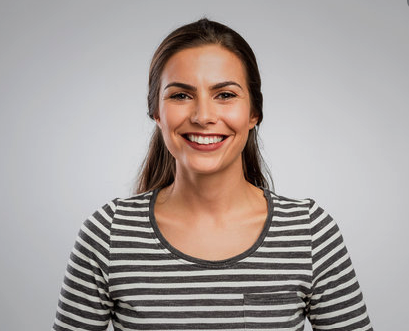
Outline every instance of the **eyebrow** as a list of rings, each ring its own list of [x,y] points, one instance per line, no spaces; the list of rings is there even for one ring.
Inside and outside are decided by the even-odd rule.
[[[172,82],[167,85],[166,86],[164,89],[165,90],[170,87],[174,86],[182,88],[188,90],[196,92],[197,90],[198,89],[194,86],[187,84],[179,82]],[[226,82],[221,82],[211,86],[210,89],[211,90],[216,90],[225,87],[225,86],[234,85],[238,86],[239,88],[243,90],[243,88],[237,83],[233,81],[224,81]]]

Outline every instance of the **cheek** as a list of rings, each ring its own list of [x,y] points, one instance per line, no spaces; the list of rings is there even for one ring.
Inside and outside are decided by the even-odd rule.
[[[249,109],[245,108],[236,107],[231,109],[227,112],[225,112],[224,117],[223,115],[225,121],[230,127],[236,131],[248,130],[250,112]]]
[[[185,118],[185,116],[183,113],[182,109],[181,109],[177,107],[166,107],[161,109],[161,114],[162,114],[161,118],[162,130],[165,136],[166,135],[170,135],[174,134],[174,132],[183,122]]]

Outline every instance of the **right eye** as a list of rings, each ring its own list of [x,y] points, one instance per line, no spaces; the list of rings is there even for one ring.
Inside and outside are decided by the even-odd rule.
[[[178,100],[186,100],[186,97],[188,97],[188,95],[184,93],[179,93],[172,95],[170,98]]]

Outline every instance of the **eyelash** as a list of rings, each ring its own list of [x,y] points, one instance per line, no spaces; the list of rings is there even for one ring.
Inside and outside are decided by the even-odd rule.
[[[178,98],[182,95],[187,96],[187,94],[183,93],[176,93],[170,97],[171,99],[182,100],[187,100],[184,98]],[[218,95],[228,95],[228,97],[226,98],[222,98],[225,100],[236,97],[236,95],[232,93],[228,92],[223,92]]]

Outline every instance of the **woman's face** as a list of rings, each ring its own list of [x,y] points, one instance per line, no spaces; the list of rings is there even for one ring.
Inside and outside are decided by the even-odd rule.
[[[156,123],[160,127],[166,146],[176,160],[177,170],[206,174],[214,173],[232,167],[242,172],[241,153],[245,146],[249,131],[257,124],[257,117],[249,115],[251,107],[249,92],[247,88],[245,69],[240,60],[236,55],[218,45],[208,45],[184,50],[173,55],[166,64],[162,73],[159,97],[159,108],[155,118]]]

